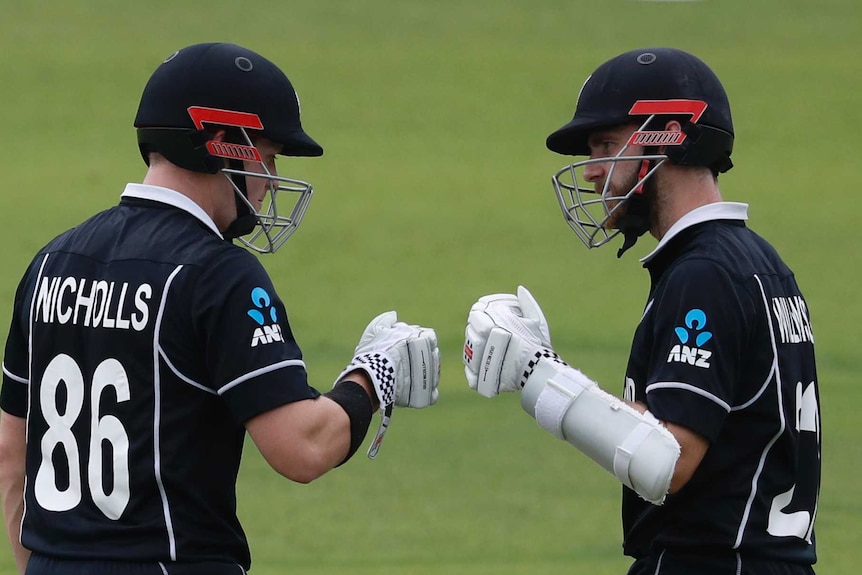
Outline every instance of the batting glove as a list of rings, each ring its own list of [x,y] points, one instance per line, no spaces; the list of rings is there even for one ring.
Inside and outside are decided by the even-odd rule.
[[[422,408],[436,403],[439,396],[438,388],[440,372],[439,352],[436,333],[434,329],[398,322],[396,311],[388,311],[377,316],[366,327],[355,350],[353,359],[337,378],[337,383],[349,372],[360,369],[366,372],[371,380],[383,415],[381,425],[368,452],[370,458],[375,458],[390,421],[393,406]]]
[[[541,357],[558,358],[551,345],[548,323],[537,301],[525,287],[519,285],[517,296],[510,294],[495,294],[482,297],[472,307],[469,313],[465,336],[464,357],[465,373],[469,386],[483,396],[492,397],[502,392],[521,391],[534,363]]]

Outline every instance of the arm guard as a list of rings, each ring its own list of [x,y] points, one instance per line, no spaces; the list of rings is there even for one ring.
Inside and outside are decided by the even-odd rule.
[[[621,400],[605,392],[578,370],[552,359],[545,358],[539,360],[527,378],[521,397],[521,404],[525,411],[536,419],[540,427],[571,444],[616,477],[645,500],[657,505],[662,504],[668,492],[680,451],[679,444],[673,435],[648,411],[642,414]]]

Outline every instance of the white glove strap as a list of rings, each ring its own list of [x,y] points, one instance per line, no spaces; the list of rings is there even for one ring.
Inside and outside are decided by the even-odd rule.
[[[382,416],[380,424],[373,440],[367,451],[368,458],[375,459],[378,453],[385,434],[390,424],[392,411],[393,411],[393,404],[389,404],[383,409],[381,411]]]

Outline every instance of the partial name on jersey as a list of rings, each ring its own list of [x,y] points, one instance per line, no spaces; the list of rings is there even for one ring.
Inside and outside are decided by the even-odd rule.
[[[772,310],[779,328],[778,333],[782,343],[794,343],[813,342],[814,340],[808,313],[806,302],[800,295],[791,297],[772,297]]]
[[[149,305],[153,292],[152,287],[146,283],[131,287],[128,282],[120,282],[56,276],[54,277],[43,277],[36,291],[34,321],[45,323],[71,324],[85,327],[106,328],[141,331],[146,328],[150,317]]]

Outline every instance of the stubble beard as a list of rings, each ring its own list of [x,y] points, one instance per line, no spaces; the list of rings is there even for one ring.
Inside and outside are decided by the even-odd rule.
[[[621,186],[612,181],[609,186],[607,205],[608,215],[603,227],[607,230],[617,229],[618,222],[626,211],[626,201],[624,197],[635,188],[638,182],[637,172],[633,171],[623,182]]]

